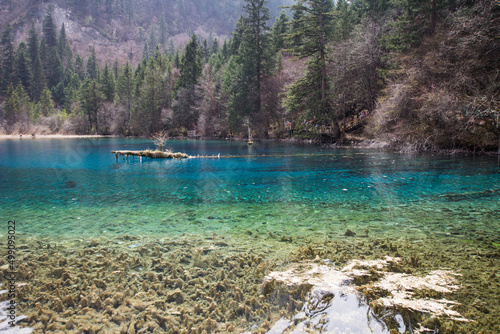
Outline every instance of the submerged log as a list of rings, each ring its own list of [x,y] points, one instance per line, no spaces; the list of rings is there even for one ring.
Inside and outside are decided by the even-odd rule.
[[[120,151],[112,151],[111,153],[115,154],[116,159],[118,159],[118,156],[125,156],[125,158],[128,158],[128,156],[136,156],[154,158],[159,158],[163,159],[172,158],[189,158],[189,155],[185,153],[177,152],[177,153],[161,151],[157,150],[153,151],[149,150],[139,151],[122,150]]]

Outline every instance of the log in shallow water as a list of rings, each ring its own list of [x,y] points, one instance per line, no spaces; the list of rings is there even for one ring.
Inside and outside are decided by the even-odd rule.
[[[112,151],[111,153],[115,154],[116,159],[118,159],[118,156],[125,156],[125,158],[128,158],[128,156],[136,156],[154,158],[160,158],[164,159],[169,158],[189,158],[189,155],[185,153],[177,152],[177,153],[161,151],[156,150],[154,151],[149,150],[139,151],[122,150],[120,151]]]

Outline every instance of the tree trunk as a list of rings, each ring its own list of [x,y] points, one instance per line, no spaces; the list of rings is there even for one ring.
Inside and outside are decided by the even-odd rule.
[[[437,0],[432,0],[431,11],[432,9],[431,18],[431,24],[430,29],[431,35],[433,35],[435,31],[436,23],[437,19],[437,15],[436,4]]]

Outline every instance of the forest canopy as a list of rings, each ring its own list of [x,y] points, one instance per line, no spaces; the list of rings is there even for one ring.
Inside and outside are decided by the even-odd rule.
[[[193,32],[184,48],[171,47],[167,37],[173,26],[182,31],[183,17],[189,17],[174,0],[171,4],[176,10],[176,22],[159,17],[144,35],[142,59],[136,66],[126,61],[111,59],[101,62],[93,47],[85,58],[73,48],[65,25],[56,26],[53,6],[49,3],[44,10],[41,29],[33,22],[24,39],[16,44],[11,24],[4,25],[0,37],[0,126],[3,134],[46,133],[107,134],[145,136],[162,131],[172,136],[186,136],[189,130],[206,137],[244,137],[250,132],[260,138],[326,139],[337,142],[344,142],[356,136],[413,150],[446,148],[451,149],[494,150],[499,143],[499,107],[498,46],[499,4],[493,1],[435,0],[353,0],[291,0],[278,12],[276,1],[244,0],[239,3],[233,29],[228,39],[204,38]],[[115,1],[67,1],[78,16],[92,16],[94,26],[107,16],[133,20],[148,20],[144,11],[126,12],[133,0]],[[227,17],[226,10],[234,18],[234,8],[214,7],[210,1],[202,1],[204,19]],[[182,1],[183,6],[193,5],[196,1]],[[151,2],[150,9],[164,2]]]

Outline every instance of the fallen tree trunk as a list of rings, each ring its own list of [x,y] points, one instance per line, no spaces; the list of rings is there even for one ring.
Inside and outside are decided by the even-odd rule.
[[[177,153],[161,151],[157,150],[153,151],[149,150],[139,151],[122,150],[120,151],[111,151],[111,153],[115,154],[116,159],[118,159],[118,156],[123,156],[128,159],[128,156],[136,156],[154,158],[168,159],[169,158],[189,158],[189,155],[185,153],[177,152]]]

